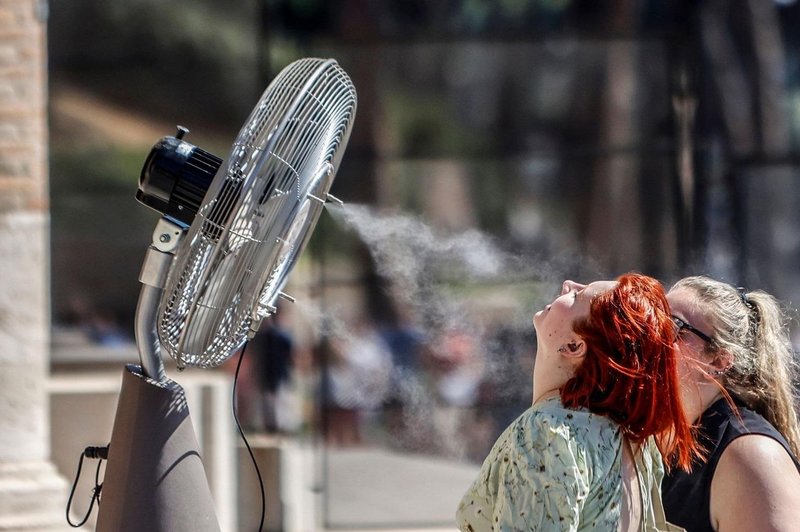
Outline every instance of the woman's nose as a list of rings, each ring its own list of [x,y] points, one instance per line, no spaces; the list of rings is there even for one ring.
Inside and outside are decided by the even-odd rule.
[[[582,289],[586,286],[571,280],[565,280],[563,284],[562,283],[562,288],[561,293],[564,294],[568,293],[573,290],[577,291]]]

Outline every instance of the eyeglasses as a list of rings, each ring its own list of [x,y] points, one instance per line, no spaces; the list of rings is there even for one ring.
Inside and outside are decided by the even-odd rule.
[[[708,343],[712,343],[712,338],[699,330],[690,324],[680,318],[676,316],[672,315],[671,318],[676,327],[676,333],[680,334],[683,329],[687,330],[694,334],[698,337],[704,341]]]

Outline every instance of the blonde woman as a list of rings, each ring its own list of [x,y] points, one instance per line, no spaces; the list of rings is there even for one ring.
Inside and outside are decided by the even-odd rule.
[[[800,453],[800,435],[793,384],[796,374],[796,365],[785,317],[774,297],[762,291],[748,292],[706,277],[698,276],[682,279],[672,287],[667,296],[678,333],[678,345],[683,367],[682,393],[688,421],[698,424],[698,440],[706,449],[706,461],[695,463],[691,473],[676,469],[667,475],[661,487],[667,520],[690,531],[800,531],[800,464],[796,458]]]

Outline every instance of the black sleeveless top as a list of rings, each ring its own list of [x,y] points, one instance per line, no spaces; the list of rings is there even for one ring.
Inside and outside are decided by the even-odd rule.
[[[665,476],[662,485],[662,497],[667,521],[684,528],[689,532],[702,531],[713,532],[710,517],[710,489],[715,469],[724,450],[733,440],[742,435],[755,434],[767,436],[779,442],[787,451],[800,471],[800,463],[791,451],[789,445],[780,433],[760,415],[736,402],[741,420],[733,412],[726,400],[723,397],[710,406],[703,414],[700,420],[698,438],[708,453],[708,460],[704,463],[695,463],[691,474],[675,469]]]

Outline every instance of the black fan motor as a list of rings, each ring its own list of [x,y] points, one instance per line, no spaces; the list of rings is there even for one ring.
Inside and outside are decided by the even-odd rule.
[[[136,197],[139,202],[187,226],[191,224],[201,205],[205,195],[215,175],[222,163],[222,159],[183,140],[183,136],[190,130],[182,126],[178,126],[176,135],[163,137],[153,147],[145,162],[141,173]]]

